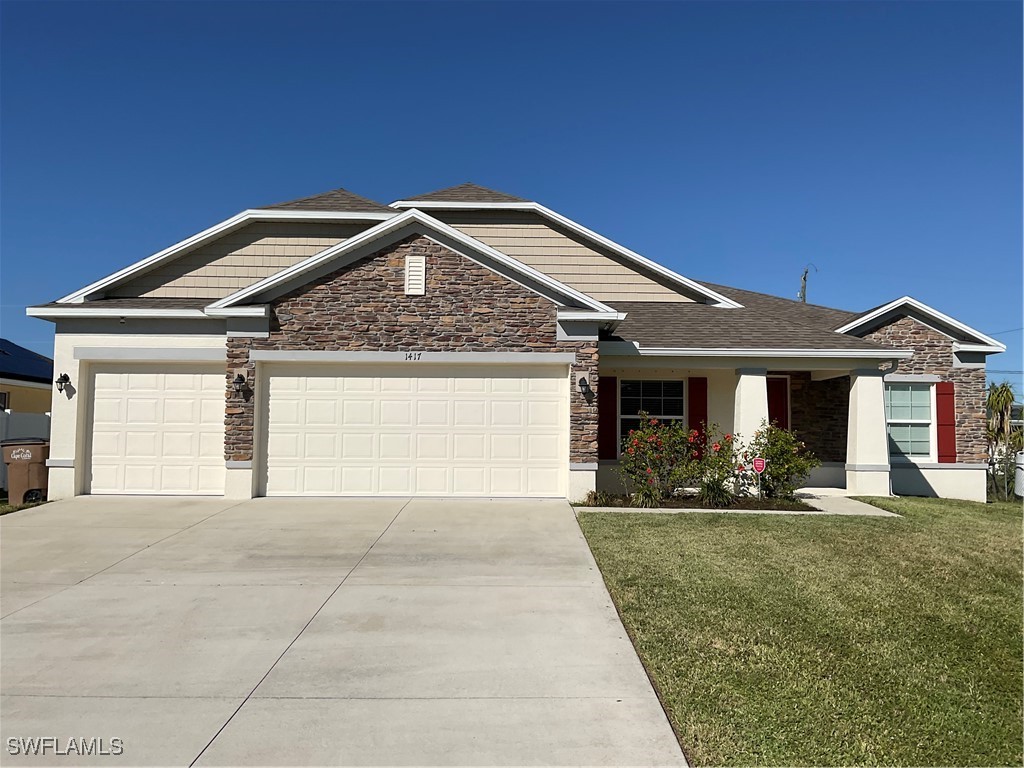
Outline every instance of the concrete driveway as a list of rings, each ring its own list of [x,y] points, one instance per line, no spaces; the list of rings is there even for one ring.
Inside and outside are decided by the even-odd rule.
[[[0,517],[2,542],[0,764],[309,765],[685,765],[669,725],[613,607],[568,504],[534,500],[264,499],[242,502],[194,498],[84,497]],[[74,750],[68,739],[123,739],[123,756],[12,756],[10,739],[56,737],[61,751]]]

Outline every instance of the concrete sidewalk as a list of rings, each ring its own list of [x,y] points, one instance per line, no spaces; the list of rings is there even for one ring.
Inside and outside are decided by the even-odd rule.
[[[355,499],[261,499],[239,503],[220,500],[92,497],[57,503],[1,517],[3,568],[0,587],[3,693],[0,705],[3,764],[294,765],[686,765],[679,746],[613,606],[568,504],[558,501]],[[101,758],[11,756],[7,740],[41,736],[123,738],[124,755]]]

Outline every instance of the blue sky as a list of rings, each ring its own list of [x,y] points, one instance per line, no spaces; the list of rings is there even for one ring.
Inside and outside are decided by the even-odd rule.
[[[813,262],[809,300],[848,309],[866,309],[907,293],[1007,342],[1009,350],[989,362],[1020,386],[1022,364],[1021,5],[1015,2],[785,3],[375,3],[7,2],[0,5],[0,131],[0,327],[3,336],[45,353],[52,350],[52,324],[24,317],[24,306],[51,300],[249,207],[342,187],[384,202],[469,180],[539,201],[688,276],[793,297],[804,265]]]

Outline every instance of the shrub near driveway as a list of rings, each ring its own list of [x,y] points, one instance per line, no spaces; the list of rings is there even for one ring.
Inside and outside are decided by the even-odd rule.
[[[905,519],[713,515],[580,514],[580,521],[625,624],[660,691],[688,758],[695,764],[830,765],[863,764],[926,765],[1020,765],[1022,737],[1021,509],[1016,505],[986,505],[931,499],[872,500]]]

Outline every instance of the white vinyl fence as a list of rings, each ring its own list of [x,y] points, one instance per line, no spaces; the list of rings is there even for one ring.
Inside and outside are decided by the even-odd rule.
[[[50,429],[50,414],[45,414],[14,412],[0,409],[0,441],[8,439],[21,438],[39,438],[49,439]],[[0,488],[7,489],[7,465],[0,461]]]

